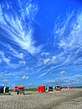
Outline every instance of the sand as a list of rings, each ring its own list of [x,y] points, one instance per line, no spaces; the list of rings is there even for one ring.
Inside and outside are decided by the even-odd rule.
[[[56,91],[54,90],[53,92],[45,93],[33,92],[29,92],[31,91],[26,92],[26,95],[16,95],[16,93],[11,93],[11,95],[1,95],[0,98],[0,109],[82,109],[82,89],[74,89],[70,90],[66,89],[62,89],[62,91]]]

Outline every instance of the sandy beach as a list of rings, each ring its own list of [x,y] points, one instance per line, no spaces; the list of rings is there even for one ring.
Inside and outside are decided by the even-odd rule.
[[[62,91],[56,91],[54,90],[53,92],[45,93],[41,93],[34,91],[31,92],[31,91],[26,92],[25,91],[26,95],[17,95],[17,94],[12,92],[11,95],[0,95],[0,109],[82,109],[82,89],[74,89],[70,90],[66,89],[62,89]]]

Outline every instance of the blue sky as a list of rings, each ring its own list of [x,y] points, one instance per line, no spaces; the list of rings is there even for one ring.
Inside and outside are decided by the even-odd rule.
[[[25,87],[36,87],[39,85],[48,85],[46,86],[53,85],[53,86],[60,85],[64,85],[66,86],[71,85],[75,86],[80,85],[82,85],[82,64],[81,66],[82,60],[82,29],[81,31],[82,25],[82,4],[80,0],[62,0],[43,0],[45,1],[39,0],[14,0],[16,1],[10,0],[3,0],[1,1],[0,2],[0,85],[7,85],[11,87],[12,88],[16,85],[25,85]]]

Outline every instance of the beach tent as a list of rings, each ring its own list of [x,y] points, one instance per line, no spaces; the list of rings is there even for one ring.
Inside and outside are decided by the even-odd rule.
[[[72,86],[69,86],[68,89],[71,90],[72,88]]]
[[[61,91],[62,87],[61,86],[57,86],[55,87],[56,91]]]
[[[14,88],[14,92],[18,91],[16,90],[19,89],[24,89],[24,86],[15,86]]]
[[[15,86],[14,88],[14,92],[17,92],[17,94],[24,94],[24,86]]]
[[[6,94],[6,93],[10,94],[9,91],[9,87],[1,86],[0,87],[0,93],[2,93]]]
[[[0,86],[0,93],[3,93],[4,91],[4,86]]]
[[[9,93],[9,87],[4,87],[4,93]]]
[[[38,92],[43,92],[41,93],[45,92],[45,86],[38,86]]]
[[[53,91],[53,86],[49,86],[48,89],[48,91]]]

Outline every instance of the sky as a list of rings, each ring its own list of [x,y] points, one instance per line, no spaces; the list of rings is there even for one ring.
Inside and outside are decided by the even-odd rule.
[[[58,85],[67,86],[71,85],[72,86],[81,86],[82,84],[82,28],[82,4],[81,0],[29,0],[0,0],[0,85],[10,86],[8,87],[12,88],[17,85],[23,85],[27,88],[38,87],[39,85],[54,86]]]

